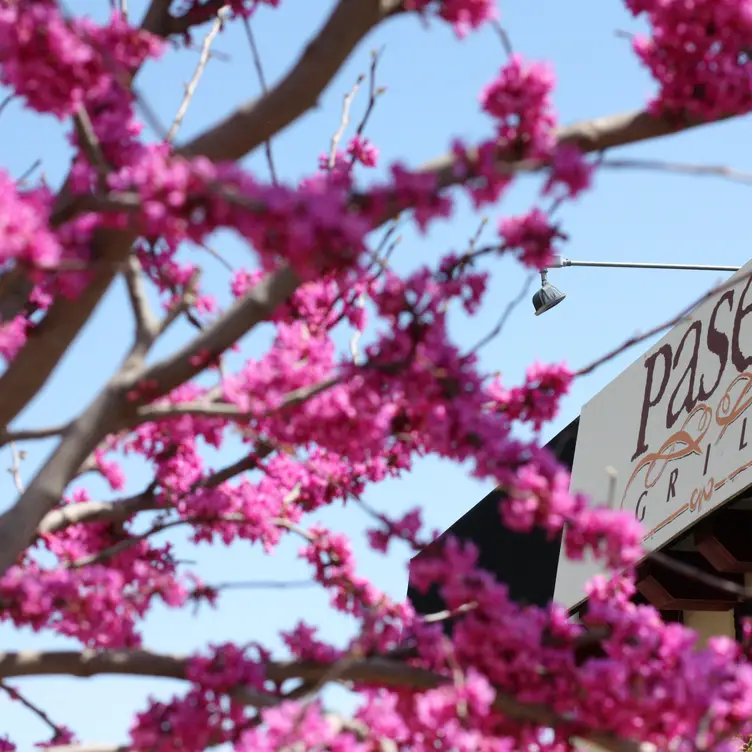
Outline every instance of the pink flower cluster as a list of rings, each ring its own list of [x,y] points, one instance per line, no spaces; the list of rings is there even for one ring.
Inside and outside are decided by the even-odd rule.
[[[415,561],[413,586],[424,589],[437,584],[448,608],[455,609],[468,602],[477,606],[454,624],[451,651],[440,638],[441,626],[422,626],[415,629],[416,646],[421,656],[419,664],[439,670],[456,664],[476,672],[500,692],[508,693],[526,702],[547,704],[570,723],[555,729],[558,738],[546,749],[565,742],[568,735],[594,729],[609,731],[626,738],[639,738],[661,748],[677,738],[693,739],[700,733],[707,734],[704,748],[713,749],[730,736],[749,728],[752,708],[752,667],[740,659],[739,645],[720,637],[701,650],[695,649],[696,633],[678,624],[664,624],[653,607],[634,605],[630,600],[634,590],[628,579],[596,579],[591,588],[588,609],[580,624],[569,620],[566,612],[554,605],[546,609],[519,606],[509,599],[505,586],[475,567],[476,551],[450,540],[436,556]],[[604,636],[594,646],[598,650],[587,655],[588,628]],[[509,732],[509,724],[496,715],[497,729]]]
[[[116,13],[107,26],[100,26],[87,19],[78,18],[66,20],[54,0],[20,0],[13,3],[5,3],[0,9],[0,81],[14,89],[32,109],[62,118],[72,114],[83,105],[95,101],[116,82],[121,88],[128,85],[128,76],[149,57],[155,57],[161,51],[161,43],[154,37],[131,26]]]
[[[557,145],[555,135],[556,119],[551,96],[554,84],[554,74],[548,65],[540,63],[526,63],[521,56],[514,54],[497,75],[480,93],[481,108],[496,121],[496,133],[494,139],[483,142],[474,150],[469,150],[463,143],[455,142],[453,149],[456,162],[455,171],[461,177],[475,207],[496,203],[513,180],[514,175],[507,170],[510,161],[536,160],[550,165],[549,177],[542,191],[542,196],[551,196],[559,200],[575,198],[590,185],[593,169],[574,146],[567,144]],[[539,221],[535,209],[527,220],[535,224]]]
[[[4,211],[2,226],[0,230],[0,269],[6,270],[15,265],[24,269],[37,284],[29,298],[34,310],[47,310],[55,293],[74,298],[88,281],[90,273],[86,268],[69,271],[59,269],[60,264],[74,263],[84,264],[89,258],[89,242],[93,230],[99,223],[98,217],[90,214],[78,217],[53,230],[49,225],[53,196],[47,188],[20,190],[6,173],[0,171],[0,198]],[[13,359],[25,342],[30,323],[28,316],[20,315],[5,323],[0,322],[0,356],[7,360]]]
[[[518,155],[519,159],[549,155],[553,147],[553,132],[556,122],[551,96],[555,80],[552,69],[546,63],[534,63],[527,65],[520,55],[513,55],[500,71],[498,76],[482,90],[480,100],[482,109],[496,120],[498,140],[503,143],[510,154]]]
[[[633,42],[635,52],[659,84],[659,93],[649,105],[654,114],[685,115],[696,119],[709,120],[748,113],[752,108],[752,62],[749,57],[752,46],[752,4],[744,0],[626,0],[626,5],[635,16],[645,14],[651,30],[650,37],[636,36]]]
[[[678,736],[692,744],[702,730],[710,747],[747,728],[752,717],[752,668],[737,646],[720,640],[697,652],[688,629],[663,623],[653,608],[633,605],[629,570],[642,555],[640,526],[632,516],[595,508],[569,490],[569,476],[537,442],[516,439],[521,424],[537,432],[553,418],[574,377],[565,366],[533,365],[522,385],[506,387],[481,372],[477,355],[459,348],[449,336],[449,312],[458,305],[471,315],[482,305],[489,275],[471,254],[453,254],[401,276],[368,250],[368,235],[387,218],[408,211],[420,230],[453,213],[454,204],[436,173],[392,165],[385,179],[354,195],[357,171],[378,165],[378,148],[359,131],[340,152],[321,157],[319,172],[295,185],[266,185],[237,166],[176,156],[168,144],[143,144],[127,79],[148,59],[158,56],[162,44],[116,15],[105,25],[64,17],[53,0],[22,0],[0,7],[0,78],[34,110],[63,118],[86,111],[106,165],[92,164],[79,128],[68,138],[76,152],[70,187],[78,198],[130,197],[133,209],[82,214],[52,227],[53,197],[47,189],[22,190],[0,173],[0,267],[23,270],[35,285],[25,313],[0,325],[0,354],[10,361],[24,345],[28,330],[59,295],[74,298],[89,284],[92,233],[102,228],[136,227],[141,234],[134,251],[165,306],[174,304],[199,267],[178,255],[187,241],[202,245],[215,230],[233,229],[255,250],[259,268],[234,271],[229,288],[236,299],[244,297],[269,273],[288,263],[303,282],[270,317],[271,343],[264,355],[228,369],[219,352],[197,351],[188,360],[195,373],[209,372],[216,386],[187,382],[169,392],[156,381],[139,382],[126,395],[132,406],[173,412],[106,438],[85,464],[118,492],[129,486],[119,459],[134,456],[150,470],[152,481],[143,495],[158,521],[146,534],[133,518],[113,523],[94,518],[45,533],[0,580],[0,620],[38,631],[48,630],[99,649],[139,646],[143,619],[157,600],[172,608],[218,599],[219,589],[184,572],[169,543],[154,545],[149,534],[186,524],[194,543],[251,541],[270,551],[289,535],[301,538],[300,556],[337,611],[354,623],[357,633],[345,646],[331,644],[302,620],[280,634],[293,659],[326,667],[353,656],[408,654],[409,668],[437,672],[446,682],[431,689],[393,688],[377,679],[357,683],[360,703],[352,721],[336,724],[319,703],[285,701],[280,685],[268,677],[269,652],[261,646],[220,645],[188,662],[188,692],[167,702],[152,701],[131,728],[131,744],[136,750],[194,752],[229,741],[240,752],[303,747],[341,752],[372,752],[387,738],[403,749],[505,752],[523,748],[569,751],[571,733],[607,732],[664,746]],[[562,537],[570,559],[593,553],[624,576],[594,580],[583,624],[572,623],[562,609],[520,607],[478,564],[475,550],[450,542],[415,567],[416,587],[437,587],[450,610],[474,604],[455,624],[451,640],[358,574],[351,542],[305,518],[330,504],[360,499],[368,485],[408,473],[417,458],[430,454],[464,464],[474,476],[498,483],[505,495],[498,512],[509,527],[525,532],[537,526]],[[634,45],[663,87],[654,109],[710,117],[750,110],[748,72],[749,2],[629,1],[632,12],[648,14],[653,38]],[[541,203],[574,199],[591,185],[593,168],[574,146],[556,144],[552,72],[514,55],[481,93],[481,107],[494,121],[494,135],[476,148],[456,143],[454,170],[476,207],[496,202],[515,179],[508,163],[522,160],[548,171],[540,191]],[[547,211],[537,208],[499,221],[500,252],[513,252],[528,267],[545,268],[564,236]],[[435,11],[461,35],[495,18],[491,0],[405,0],[408,11]],[[419,510],[393,518],[380,513],[367,541],[384,554],[398,538],[414,549],[425,547]],[[502,710],[504,693],[523,703],[545,704],[566,720],[547,741],[535,722],[512,721]],[[218,472],[205,458],[204,448],[225,450],[230,435],[240,433],[242,473]],[[367,319],[375,330],[356,362],[338,352],[340,323],[363,332]],[[189,0],[176,11],[192,24],[208,19],[216,4]],[[275,706],[254,720],[242,702],[243,694],[263,691]],[[55,511],[84,510],[91,499],[81,487],[68,495]],[[243,16],[279,0],[231,0],[231,13]],[[201,290],[194,305],[195,314],[221,313],[213,297]],[[587,627],[604,635],[594,653],[583,654]],[[54,743],[69,742],[62,726]],[[0,737],[0,752],[16,748]]]
[[[458,37],[462,38],[471,31],[479,28],[488,22],[497,18],[497,10],[493,0],[405,0],[405,9],[425,13],[429,8],[438,5],[438,15],[452,25]]]
[[[554,242],[565,237],[556,225],[552,224],[547,215],[539,209],[535,208],[523,215],[506,217],[500,222],[499,231],[504,243],[505,247],[517,250],[520,261],[523,265],[537,269],[544,269],[551,265],[554,257]]]
[[[527,369],[524,385],[507,390],[502,387],[498,376],[489,388],[489,394],[495,402],[494,408],[503,413],[511,420],[531,423],[535,431],[539,431],[544,424],[554,419],[558,413],[559,400],[568,393],[573,379],[571,371],[564,365],[548,365],[536,363]]]

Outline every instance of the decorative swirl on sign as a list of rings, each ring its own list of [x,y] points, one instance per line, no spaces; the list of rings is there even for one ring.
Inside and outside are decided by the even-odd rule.
[[[709,430],[712,420],[713,410],[705,404],[699,404],[689,414],[680,429],[669,437],[656,452],[646,455],[635,468],[625,488],[620,507],[623,508],[629,488],[636,477],[644,468],[649,467],[645,476],[644,486],[646,490],[652,488],[662,476],[668,464],[691,455],[702,455],[702,449],[700,445]],[[689,425],[698,413],[700,417],[693,432]]]
[[[729,426],[731,426],[752,404],[752,373],[745,372],[738,375],[730,384],[720,401],[716,410],[716,423],[722,427],[716,440],[716,444],[720,441]],[[744,387],[733,403],[731,394],[735,386],[740,382],[744,383]]]
[[[711,478],[707,483],[696,488],[691,493],[689,505],[690,511],[700,513],[704,501],[709,501],[712,497],[716,486],[714,478]]]

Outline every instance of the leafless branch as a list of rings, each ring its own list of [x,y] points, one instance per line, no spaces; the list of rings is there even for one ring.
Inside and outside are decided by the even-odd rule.
[[[358,343],[362,335],[362,331],[360,329],[356,329],[351,338],[350,343],[350,350],[352,359],[354,364],[358,365],[360,360],[360,356],[358,348]],[[357,297],[356,306],[359,308],[364,308],[365,304],[365,299],[363,293]]]
[[[662,566],[695,581],[712,588],[726,592],[739,597],[740,600],[747,600],[752,598],[752,591],[743,585],[739,585],[722,577],[706,572],[691,564],[674,558],[662,551],[658,550],[649,553],[647,557]]]
[[[15,652],[0,653],[0,677],[68,675],[85,678],[101,675],[156,676],[178,680],[185,679],[187,658],[154,653],[147,651],[87,651]],[[451,678],[408,665],[404,662],[374,657],[366,659],[354,660],[342,667],[335,679],[339,682],[394,688],[411,688],[417,691],[426,691],[452,682]],[[522,703],[512,696],[498,692],[493,705],[495,711],[517,721],[534,723],[546,728],[572,724],[572,719],[563,718],[547,706]],[[266,665],[266,674],[269,680],[279,684],[293,680],[317,683],[331,670],[331,664],[318,664],[307,662],[273,662]],[[639,744],[606,734],[595,732],[581,735],[583,739],[587,739],[612,752],[639,752]],[[278,698],[244,687],[239,687],[231,693],[235,700],[251,706],[262,707],[278,703]]]
[[[383,48],[379,50],[372,50],[371,55],[371,63],[369,73],[369,98],[367,106],[363,116],[356,130],[357,136],[362,136],[373,112],[377,99],[384,90],[377,88],[376,82],[376,75],[378,63],[383,52]]]
[[[165,317],[158,327],[158,331],[159,335],[163,334],[181,315],[188,313],[196,301],[198,285],[201,275],[201,270],[197,268],[193,272],[181,292],[176,291],[177,299],[169,309]],[[199,330],[203,330],[203,326],[200,322],[196,324]]]
[[[258,146],[313,107],[321,93],[363,36],[384,19],[399,10],[400,0],[363,0],[357,3],[340,0],[327,21],[283,80],[255,103],[242,106],[236,113],[187,144],[181,151],[188,155],[201,154],[216,161],[238,159]],[[35,330],[35,336],[21,351],[0,378],[0,428],[7,427],[43,386],[110,286],[117,266],[126,256],[134,239],[133,234],[109,230],[98,233],[93,244],[92,255],[96,262],[89,284],[75,301],[57,298]],[[30,288],[26,276],[17,269],[15,274],[0,280],[0,314],[6,322],[22,309]],[[182,33],[191,25],[178,28],[171,24],[169,13],[170,0],[152,0],[143,22],[143,27],[156,34]],[[247,331],[255,325],[258,316],[265,317],[296,287],[297,281],[290,270],[281,270],[270,286],[277,292],[289,291],[269,302],[272,307],[261,313],[258,300],[247,301],[253,311]],[[204,10],[212,6],[212,17],[225,3],[204,3]]]
[[[0,103],[0,115],[13,100],[16,96],[15,92],[12,92],[6,96]]]
[[[531,286],[536,274],[534,273],[527,276],[517,296],[510,301],[505,308],[501,317],[493,329],[486,335],[472,348],[471,352],[476,352],[487,344],[500,334],[504,328],[509,318],[516,308],[518,307],[528,294]]]
[[[320,95],[358,43],[383,20],[402,11],[402,0],[362,0],[356,3],[340,0],[315,38],[307,47],[288,75],[276,86],[254,103],[244,104],[227,118],[186,145],[180,152],[187,154],[201,154],[211,159],[220,161],[237,159],[261,145],[316,105]]]
[[[16,181],[16,185],[19,187],[23,187],[31,176],[42,163],[42,159],[36,159],[29,168],[26,169]]]
[[[102,429],[122,408],[125,387],[132,367],[140,367],[140,357],[133,363],[126,362],[119,372],[91,403],[81,415],[72,421],[58,444],[36,475],[11,507],[0,516],[0,573],[6,572],[15,562],[18,556],[35,539],[37,527],[44,517],[59,501],[65,489],[89,455],[94,451],[102,437]]]
[[[741,282],[749,278],[752,274],[752,270],[743,275],[734,277],[713,288],[692,303],[675,316],[659,324],[643,333],[637,334],[629,338],[618,346],[576,372],[577,377],[587,375],[596,369],[634,346],[643,342],[675,326],[682,321],[698,307],[708,300]]]
[[[492,20],[492,26],[500,40],[503,48],[507,56],[511,57],[514,52],[509,35],[507,32],[498,20]]]
[[[102,184],[109,170],[108,166],[86,108],[82,104],[74,116],[74,121],[78,138],[79,144],[89,163],[98,175]]]
[[[127,259],[123,273],[126,283],[129,298],[135,322],[135,335],[134,350],[138,348],[140,355],[144,357],[157,336],[159,329],[158,323],[150,308],[144,282],[141,266],[136,256],[132,254]]]
[[[79,194],[69,195],[57,202],[51,215],[49,223],[52,228],[58,227],[78,215],[89,212],[107,213],[111,212],[126,213],[134,212],[142,208],[139,196],[134,193],[127,193],[111,192],[106,194]],[[96,259],[89,263],[89,269],[97,263]]]
[[[226,590],[285,589],[305,589],[318,586],[318,583],[312,580],[292,580],[288,581],[270,580],[246,581],[235,581],[219,583],[211,586],[212,590],[218,590],[222,591]]]
[[[661,160],[641,159],[603,159],[598,163],[600,167],[615,169],[625,169],[646,170],[702,177],[714,177],[721,178],[747,185],[752,184],[752,173],[738,171],[726,166],[669,162]]]
[[[338,148],[341,140],[350,122],[350,110],[354,99],[365,76],[360,75],[350,91],[344,96],[340,123],[337,129],[332,136],[328,161],[328,169],[331,170],[335,168]]]
[[[20,464],[24,454],[18,450],[13,442],[11,442],[10,446],[12,458],[12,464],[9,471],[13,478],[15,486],[19,493],[23,493],[25,489],[21,475],[20,468]]]
[[[169,144],[173,142],[181,126],[204,71],[210,59],[211,47],[216,37],[221,30],[227,17],[227,11],[222,7],[218,12],[211,28],[203,41],[199,59],[193,75],[190,81],[186,86],[185,93],[173,122],[168,132],[166,140]]]
[[[236,524],[241,526],[249,521],[243,514],[231,514],[212,517],[202,516],[194,516],[170,520],[157,523],[143,533],[126,537],[109,547],[76,560],[67,566],[68,569],[78,569],[107,561],[137,544],[167,530],[186,525],[193,525],[217,523],[223,522]],[[304,531],[296,526],[291,526],[288,520],[271,520],[271,524],[290,530],[307,538]],[[299,494],[299,489],[295,488],[284,498],[283,505],[292,503]]]
[[[262,93],[265,97],[268,93],[268,88],[259,50],[249,18],[244,15],[242,19],[249,44],[255,69]],[[264,141],[264,146],[265,154],[271,178],[273,183],[277,185],[278,181],[272,150],[270,138]]]
[[[65,431],[69,424],[60,424],[60,425],[37,429],[22,429],[9,431],[4,434],[0,434],[0,447],[12,442],[17,442],[31,440],[38,440],[53,437],[59,435]]]
[[[4,681],[0,680],[0,688],[9,696],[11,700],[16,701],[37,716],[58,737],[62,736],[62,727],[54,722],[46,712],[30,700],[17,689],[11,686]]]
[[[41,522],[38,529],[38,534],[52,534],[72,525],[93,522],[116,522],[123,521],[140,512],[149,511],[166,510],[170,508],[170,499],[159,498],[157,485],[152,483],[140,493],[127,498],[109,502],[85,502],[70,504],[48,513]],[[271,445],[262,445],[253,453],[240,459],[228,466],[201,479],[190,489],[189,494],[202,487],[214,488],[242,473],[256,468],[260,462],[275,450]]]
[[[427,623],[434,623],[448,620],[457,616],[462,615],[476,609],[479,606],[477,602],[473,601],[473,602],[466,603],[454,609],[449,609],[424,616],[423,621]]]

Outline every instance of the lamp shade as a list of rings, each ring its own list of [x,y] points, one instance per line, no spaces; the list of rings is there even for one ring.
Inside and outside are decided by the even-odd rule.
[[[541,274],[542,287],[533,295],[532,300],[535,311],[535,315],[537,316],[547,311],[557,305],[566,298],[566,294],[562,292],[554,286],[548,283],[547,279],[547,275],[544,270]]]

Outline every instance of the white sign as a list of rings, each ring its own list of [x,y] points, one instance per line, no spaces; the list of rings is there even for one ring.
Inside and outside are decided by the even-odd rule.
[[[656,550],[752,483],[752,404],[752,265],[751,261],[644,355],[637,360],[582,408],[572,474],[571,490],[587,494],[594,505],[606,503],[634,514],[644,527],[646,550]],[[570,608],[585,600],[585,583],[601,569],[594,561],[574,562],[565,559],[562,546],[554,596],[556,601]]]

